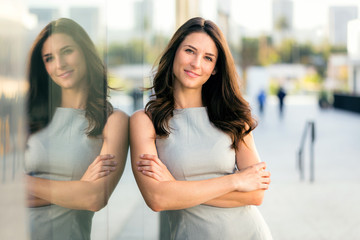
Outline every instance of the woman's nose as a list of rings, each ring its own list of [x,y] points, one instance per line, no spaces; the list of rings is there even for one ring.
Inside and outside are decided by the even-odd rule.
[[[201,57],[198,55],[194,55],[194,56],[191,62],[191,66],[193,66],[195,68],[199,68],[201,64]]]
[[[55,61],[56,63],[56,67],[61,69],[62,68],[66,66],[66,62],[64,58],[65,57],[59,56],[58,56]]]

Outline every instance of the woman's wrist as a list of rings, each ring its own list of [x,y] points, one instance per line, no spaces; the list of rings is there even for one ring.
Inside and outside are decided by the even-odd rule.
[[[232,191],[238,191],[238,190],[240,187],[239,180],[239,176],[240,178],[239,174],[233,173],[235,174],[227,175],[229,176],[231,181],[231,185]]]

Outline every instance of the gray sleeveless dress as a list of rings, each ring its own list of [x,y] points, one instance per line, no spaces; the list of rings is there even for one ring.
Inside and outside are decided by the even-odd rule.
[[[85,117],[85,110],[66,108],[57,108],[52,120],[48,126],[40,131],[30,136],[25,154],[25,169],[28,174],[37,177],[55,180],[79,180],[92,162],[99,155],[103,141],[99,138],[90,138],[86,136],[85,131],[88,125],[88,121]],[[77,240],[90,239],[91,226],[92,218],[94,213],[90,211],[69,209],[56,205],[33,208],[28,208],[31,240],[67,240],[72,239]]]
[[[231,142],[231,138],[226,134],[213,126],[208,119],[207,111],[205,107],[198,108],[190,108],[175,110],[174,115],[170,120],[171,133],[168,138],[157,138],[156,145],[159,157],[173,175],[178,180],[200,180],[212,178],[234,173],[235,167],[235,151],[230,148]],[[203,205],[199,205],[188,209],[166,211],[170,227],[171,239],[182,240],[233,240],[237,239],[246,240],[267,240],[272,239],[269,229],[263,218],[255,206],[247,206],[232,208],[222,208]]]

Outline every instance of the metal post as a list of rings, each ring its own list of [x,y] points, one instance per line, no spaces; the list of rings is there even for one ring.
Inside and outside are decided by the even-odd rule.
[[[310,130],[310,167],[309,165],[310,171],[310,182],[314,182],[315,177],[314,162],[314,152],[315,132],[315,125],[314,121],[307,121],[304,129],[298,153],[298,166],[300,173],[300,180],[304,180],[305,178],[305,169],[304,164],[303,153],[305,145],[305,141],[307,136],[307,131]]]
[[[304,180],[304,176],[303,163],[303,158],[302,149],[300,149],[298,153],[298,168],[300,172],[300,180]]]
[[[304,129],[302,137],[298,154],[298,166],[300,173],[300,180],[304,180],[304,168],[303,153],[304,145],[307,133],[308,126],[309,126],[308,122],[307,122]]]
[[[315,124],[312,120],[311,125],[311,134],[310,151],[310,182],[314,182],[315,179],[313,178],[315,177],[314,174],[315,174],[314,171],[314,151],[315,133]]]

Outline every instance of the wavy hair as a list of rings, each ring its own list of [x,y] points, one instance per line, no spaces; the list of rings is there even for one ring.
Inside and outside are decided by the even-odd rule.
[[[88,90],[87,99],[85,110],[85,116],[89,123],[86,133],[89,136],[97,136],[101,134],[105,125],[108,116],[113,112],[113,108],[108,100],[108,90],[107,75],[105,67],[100,58],[92,41],[84,29],[73,20],[65,18],[60,18],[49,23],[39,34],[34,42],[29,54],[28,73],[30,88],[27,101],[27,109],[29,132],[31,134],[40,130],[47,126],[51,120],[56,108],[60,106],[61,100],[61,88],[52,81],[46,70],[41,53],[44,43],[52,34],[59,33],[65,34],[69,36],[77,43],[84,55],[86,66]]]
[[[220,29],[211,21],[197,17],[189,20],[180,27],[175,33],[160,58],[151,88],[154,92],[150,101],[146,104],[145,109],[146,114],[151,118],[157,135],[161,137],[167,137],[170,133],[169,121],[173,114],[175,108],[174,91],[173,83],[175,78],[173,72],[173,64],[176,52],[179,46],[182,42],[189,34],[201,32],[206,33],[214,42],[218,51],[218,57],[215,68],[217,72],[210,77],[202,87],[202,97],[203,105],[206,107],[210,122],[216,127],[230,136],[232,140],[232,148],[236,148],[238,143],[257,126],[257,122],[252,118],[251,111],[249,104],[241,95],[239,84],[240,80],[236,70],[234,61],[227,43]]]

